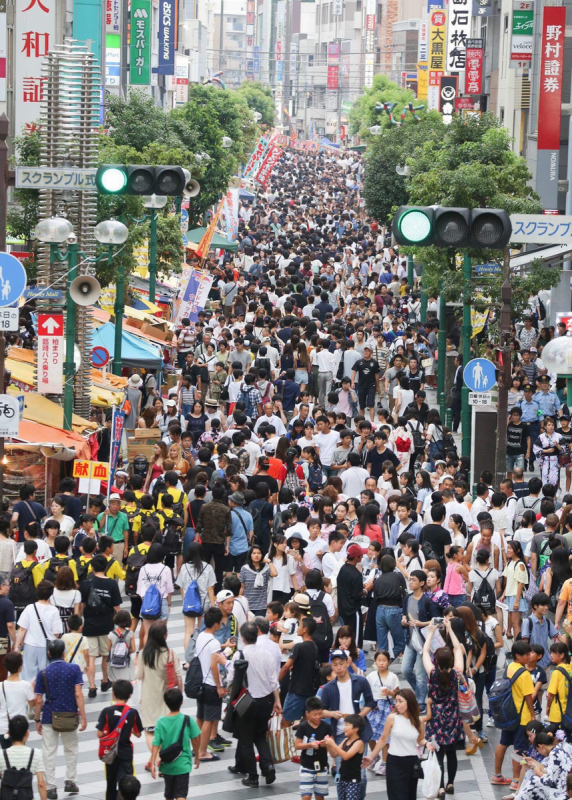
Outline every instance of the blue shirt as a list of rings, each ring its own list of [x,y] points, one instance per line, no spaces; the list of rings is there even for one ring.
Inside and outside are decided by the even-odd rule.
[[[562,406],[562,404],[555,392],[550,391],[545,393],[540,390],[533,395],[533,399],[538,403],[539,407],[545,416],[550,416],[555,417]]]
[[[251,514],[245,510],[240,508],[233,508],[231,512],[232,527],[231,536],[229,547],[229,553],[233,556],[238,556],[248,551],[249,547],[247,532],[253,531],[253,519]]]
[[[397,521],[391,526],[389,546],[396,547],[398,543],[398,539],[400,535],[400,521]],[[411,522],[408,527],[404,528],[401,532],[402,533],[406,532],[412,535],[418,541],[422,527],[419,523]]]
[[[361,700],[363,696],[363,706],[372,709],[376,708],[376,703],[373,698],[372,690],[368,680],[364,677],[350,674],[350,678],[352,686],[352,700],[354,707],[354,713],[358,714],[361,710]],[[337,678],[323,685],[321,698],[324,708],[329,711],[339,711],[340,697],[338,685],[338,680]],[[360,737],[363,741],[367,742],[371,740],[373,735],[370,723],[367,716],[365,716],[365,728]]]
[[[51,702],[45,697],[41,720],[43,724],[52,724],[52,712],[78,712],[78,708],[75,693],[75,687],[83,685],[82,671],[77,664],[71,664],[59,659],[51,662],[45,670]],[[35,683],[35,694],[40,695],[46,695],[44,679],[44,671],[39,671]]]
[[[543,419],[545,413],[538,414],[538,411],[541,410],[540,406],[536,399],[536,395],[533,395],[533,397],[529,402],[524,398],[516,405],[521,408],[522,414],[521,421],[526,423],[537,422]]]

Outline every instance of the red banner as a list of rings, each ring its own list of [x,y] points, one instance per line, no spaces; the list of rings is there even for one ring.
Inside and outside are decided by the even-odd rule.
[[[210,246],[218,221],[220,215],[226,198],[223,197],[211,222],[202,237],[195,254],[198,259],[202,259],[206,257],[210,248]]]
[[[466,93],[473,95],[482,94],[483,57],[483,48],[471,48],[467,47],[466,52]]]
[[[543,10],[543,26],[540,71],[537,150],[545,150],[558,151],[560,147],[560,130],[564,52],[566,7],[546,6]]]
[[[338,89],[339,70],[339,66],[328,66],[327,71],[327,89]]]
[[[461,97],[455,99],[455,111],[468,110],[474,110],[475,101],[470,97]]]
[[[265,187],[272,171],[275,165],[284,152],[279,148],[274,145],[268,152],[255,178],[263,187]]]

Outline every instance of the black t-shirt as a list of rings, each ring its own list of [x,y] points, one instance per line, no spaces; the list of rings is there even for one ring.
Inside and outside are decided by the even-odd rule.
[[[530,491],[528,481],[524,481],[520,482],[513,482],[513,491],[519,500],[520,499],[529,495]]]
[[[130,708],[124,723],[119,737],[118,748],[118,758],[121,759],[131,761],[133,756],[133,748],[130,738],[132,733],[141,733],[143,729],[142,723],[138,710]],[[125,710],[125,705],[115,705],[104,708],[101,712],[96,727],[101,732],[108,733],[114,730]]]
[[[306,720],[298,725],[296,732],[296,738],[301,739],[304,744],[308,743],[313,736],[316,741],[321,741],[327,736],[332,736],[331,726],[322,720],[316,729]],[[318,761],[320,765],[320,770],[326,769],[328,761],[328,750],[324,747],[318,747],[311,750],[300,750],[300,765],[305,768],[315,770],[315,762]]]
[[[196,476],[201,472],[207,473],[210,482],[211,475],[214,471],[214,467],[208,465],[200,464],[188,470],[186,478],[187,481],[191,480],[194,481],[196,480]]]
[[[450,532],[442,526],[435,523],[431,523],[422,528],[419,539],[421,545],[424,541],[428,542],[435,553],[440,559],[444,559],[444,546],[452,544]]]
[[[366,389],[375,384],[376,380],[376,375],[380,372],[380,368],[378,362],[372,359],[368,360],[362,358],[355,363],[353,369],[358,374],[358,389]]]
[[[14,607],[12,602],[6,597],[0,597],[0,638],[8,638],[8,631],[7,624],[15,621]]]
[[[350,617],[360,610],[362,604],[363,588],[363,579],[361,574],[356,567],[350,564],[346,563],[340,569],[337,582],[338,588],[338,605],[340,616],[345,617]]]
[[[318,652],[316,644],[311,641],[303,641],[295,644],[291,652],[291,656],[294,660],[294,664],[291,672],[289,692],[305,697],[315,696],[315,686],[314,681]]]
[[[248,489],[255,491],[258,485],[262,483],[266,483],[270,490],[271,495],[278,492],[278,484],[276,479],[269,475],[263,475],[257,474],[248,478]]]
[[[390,572],[388,573],[383,573],[376,578],[373,589],[375,599],[382,605],[397,607],[402,607],[404,598],[407,591],[407,586],[403,575],[399,572]]]
[[[527,450],[527,439],[529,436],[529,427],[527,423],[519,422],[521,423],[516,424],[511,421],[507,427],[507,454],[513,456],[526,454]]]
[[[61,496],[64,501],[65,514],[72,517],[77,524],[78,524],[80,515],[84,512],[85,506],[81,499],[75,496],[65,494]],[[102,449],[101,444],[97,455],[102,455]],[[109,445],[108,447],[107,453],[109,453]],[[109,460],[104,458],[103,458],[100,460]]]
[[[399,465],[399,461],[394,452],[387,448],[380,454],[377,450],[377,448],[373,448],[372,450],[368,451],[365,463],[367,469],[367,464],[371,464],[371,476],[377,479],[381,477],[383,471],[382,466],[384,462],[389,461],[397,468]]]
[[[80,588],[82,603],[86,604],[84,612],[84,624],[83,635],[88,636],[104,636],[113,630],[114,606],[121,606],[121,595],[116,580],[94,576],[88,580],[81,583]],[[92,588],[100,596],[102,606],[94,607],[88,603]]]

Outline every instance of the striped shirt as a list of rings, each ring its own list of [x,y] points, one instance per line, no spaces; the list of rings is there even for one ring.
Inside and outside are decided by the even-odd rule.
[[[5,756],[7,752],[10,764],[13,768],[20,769],[26,769],[29,761],[32,748],[24,745],[22,746],[12,746],[5,751],[0,748],[0,768],[2,772],[8,767]],[[33,749],[33,757],[31,767],[31,772],[36,773],[44,771],[43,757],[41,747]]]

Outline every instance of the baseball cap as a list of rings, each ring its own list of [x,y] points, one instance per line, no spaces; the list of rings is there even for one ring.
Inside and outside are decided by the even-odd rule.
[[[358,544],[353,544],[348,547],[347,552],[347,558],[352,559],[361,557],[363,554],[362,548]]]
[[[166,404],[168,408],[169,407],[176,407],[177,403],[176,401],[171,399],[172,400],[168,400]]]
[[[229,590],[224,590],[224,589],[220,591],[219,591],[216,596],[216,601],[217,603],[221,603],[231,598],[234,598],[234,594]]]
[[[348,655],[345,650],[339,649],[332,651],[330,658],[330,662],[331,661],[335,658],[341,658],[345,660],[348,660]]]

